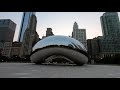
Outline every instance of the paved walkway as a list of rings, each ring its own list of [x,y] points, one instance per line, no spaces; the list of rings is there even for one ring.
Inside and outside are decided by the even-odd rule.
[[[37,65],[33,63],[0,63],[0,78],[120,78],[120,66],[118,65],[91,65],[85,64],[84,66],[68,65]]]

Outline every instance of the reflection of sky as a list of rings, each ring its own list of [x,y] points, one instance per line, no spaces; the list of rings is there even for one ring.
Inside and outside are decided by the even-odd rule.
[[[104,13],[102,12],[40,12],[38,13],[38,12],[36,13],[37,19],[37,31],[39,35],[40,39],[44,34],[45,36],[47,28],[52,28],[53,33],[56,35],[67,35],[65,36],[71,35],[73,29],[73,25],[75,21],[77,22],[80,29],[82,28],[86,29],[87,39],[92,38],[99,36],[103,35],[102,34],[101,26],[100,21],[100,16]],[[21,22],[22,16],[22,12],[0,12],[0,19],[10,19],[16,23],[17,24],[16,31],[15,35],[14,40],[17,40],[18,37],[18,33],[20,29]]]
[[[39,48],[41,48],[52,45],[56,45],[61,46],[59,45],[69,46],[69,45],[73,47],[75,49],[86,50],[82,43],[81,43],[78,41],[72,38],[66,37],[67,36],[55,35],[57,36],[53,36],[45,37],[47,38],[40,40],[41,41],[37,42],[37,44],[35,44],[34,48],[33,46],[33,51]]]

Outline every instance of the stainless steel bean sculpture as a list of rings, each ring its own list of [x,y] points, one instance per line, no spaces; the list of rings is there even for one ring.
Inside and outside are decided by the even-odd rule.
[[[86,48],[83,45],[83,44],[78,41],[77,40],[70,37],[64,36],[57,35],[53,36],[50,36],[43,39],[36,43],[35,46],[34,46],[30,57],[31,61],[32,62],[38,64],[40,64],[46,62],[48,59],[49,61],[54,59],[57,58],[65,58],[63,59],[69,60],[73,62],[78,65],[82,65],[88,62],[88,56]]]

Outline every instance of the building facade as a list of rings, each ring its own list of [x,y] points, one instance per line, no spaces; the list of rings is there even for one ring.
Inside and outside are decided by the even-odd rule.
[[[92,39],[88,39],[87,42],[88,52],[89,58],[93,59],[98,58],[102,58],[99,56],[100,52],[100,42],[99,44],[100,40],[104,37],[101,36],[99,36],[97,37]]]
[[[20,57],[25,57],[23,56],[30,55],[31,54],[32,48],[39,39],[39,36],[36,31],[37,19],[35,15],[32,15],[30,19],[30,24],[29,29],[28,27],[26,31],[25,31],[22,43],[22,49],[21,47]]]
[[[54,35],[52,31],[52,28],[47,28],[46,33],[46,37]]]
[[[24,12],[23,15],[21,25],[19,34],[18,41],[21,42],[23,41],[23,37],[26,30],[26,29],[30,27],[30,20],[31,16],[37,14],[34,12]]]
[[[11,58],[10,57],[11,50],[12,44],[12,42],[0,42],[1,53],[3,57],[4,56]]]
[[[9,58],[13,56],[19,56],[20,54],[21,46],[21,42],[0,42],[0,52],[2,56],[5,56]]]
[[[12,20],[8,19],[0,19],[0,41],[8,42],[12,42],[13,40],[16,27],[16,25]]]
[[[105,13],[100,17],[102,29],[103,35],[103,39],[101,39],[99,40],[100,50],[100,54],[101,58],[112,56],[116,54],[120,54],[120,42],[119,44],[120,40],[120,24],[118,14],[117,12],[107,12]]]
[[[107,57],[111,57],[117,54],[120,54],[120,36],[119,38],[120,34],[118,34],[118,35],[113,37],[113,36],[102,37],[104,38],[99,40],[100,50],[100,57],[102,58]]]
[[[46,36],[42,36],[42,39],[46,38],[46,37],[54,35],[52,31],[52,28],[47,28],[46,32]]]
[[[102,30],[103,36],[112,35],[117,35],[115,34],[120,33],[120,24],[118,14],[117,12],[105,12],[100,18]]]
[[[105,36],[100,36],[96,38],[90,39],[87,40],[88,53],[90,58],[93,59],[93,58],[97,58],[101,59],[105,57],[111,57],[117,54],[120,54],[120,36],[119,38],[120,34],[117,35],[113,37],[114,36],[109,36],[103,37]]]
[[[35,31],[33,42],[32,47],[40,40],[38,33]]]
[[[23,43],[19,42],[13,42],[12,45],[10,55],[10,57],[15,56],[20,56],[21,44]]]
[[[79,41],[87,48],[87,44],[86,35],[86,29],[78,29],[78,24],[75,22],[73,26],[73,28],[72,37]]]
[[[102,35],[101,38],[99,38],[100,36],[96,38],[89,40],[88,40],[87,44],[88,42],[88,52],[92,59],[94,56],[94,58],[98,58],[101,59],[107,57],[111,57],[117,54],[120,54],[120,25],[119,18],[117,12],[108,12],[104,13],[101,17],[100,16],[102,29],[103,33],[103,37]],[[96,42],[93,42],[94,41]],[[98,53],[95,53],[96,52]]]

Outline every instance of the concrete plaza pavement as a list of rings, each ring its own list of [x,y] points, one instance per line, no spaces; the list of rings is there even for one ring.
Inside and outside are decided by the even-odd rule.
[[[33,63],[0,63],[0,78],[120,78],[120,66],[118,65],[92,65],[86,64],[82,66],[72,65],[37,65]]]

